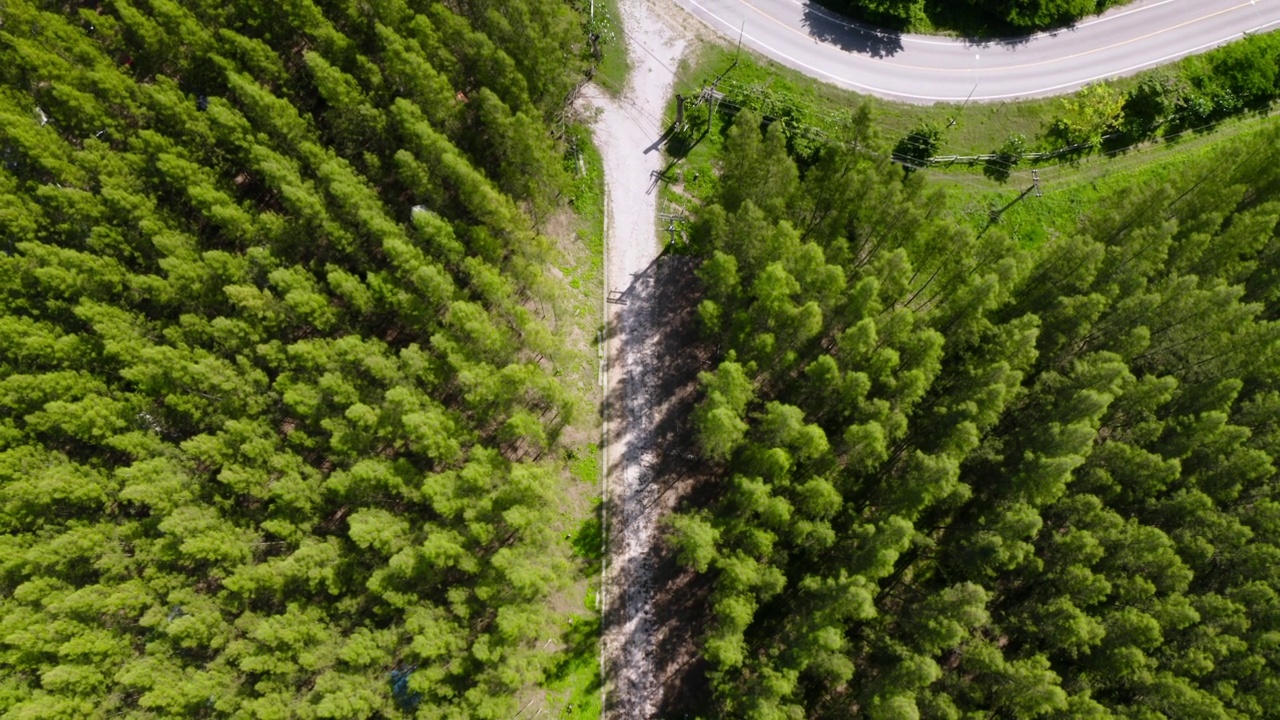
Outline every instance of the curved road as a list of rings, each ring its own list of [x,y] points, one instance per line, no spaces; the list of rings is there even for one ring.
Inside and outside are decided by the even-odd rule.
[[[924,104],[942,101],[962,102],[972,92],[974,102],[1064,94],[1101,79],[1128,75],[1241,38],[1244,33],[1266,32],[1280,26],[1280,0],[1141,0],[1060,30],[1020,38],[980,41],[888,32],[851,22],[807,0],[675,0],[678,4],[733,42],[741,35],[743,44],[773,59],[816,78],[850,89],[886,98]]]

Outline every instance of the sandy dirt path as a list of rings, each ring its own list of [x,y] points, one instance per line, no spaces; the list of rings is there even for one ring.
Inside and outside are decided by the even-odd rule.
[[[664,167],[660,140],[670,121],[663,116],[685,42],[645,0],[620,0],[625,35],[632,68],[627,87],[619,99],[591,86],[581,97],[584,103],[597,109],[593,135],[602,155],[606,188],[606,237],[607,357],[605,471],[606,530],[609,543],[603,593],[604,633],[602,653],[606,717],[632,719],[655,717],[663,689],[653,660],[656,625],[653,611],[655,572],[654,549],[659,538],[658,496],[652,469],[659,454],[653,430],[655,411],[662,401],[648,368],[654,363],[652,284],[652,269],[660,251],[656,222],[658,190],[653,175]]]

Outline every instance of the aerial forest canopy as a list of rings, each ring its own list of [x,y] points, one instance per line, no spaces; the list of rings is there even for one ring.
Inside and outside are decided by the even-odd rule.
[[[1274,716],[1280,701],[1280,132],[1273,129],[1227,146],[1170,179],[1081,212],[1078,226],[1027,250],[993,226],[979,233],[956,221],[923,176],[847,147],[831,147],[800,172],[788,157],[784,130],[744,111],[729,132],[717,197],[701,214],[695,238],[706,294],[699,311],[705,334],[722,356],[701,378],[703,396],[693,419],[700,451],[711,469],[700,501],[672,518],[669,537],[681,560],[709,581],[711,621],[700,645],[714,694],[707,716],[754,718],[1250,718]]]
[[[558,288],[542,273],[551,245],[537,230],[567,179],[550,127],[583,72],[588,53],[581,14],[556,0],[282,0],[116,0],[77,2],[6,0],[0,8],[0,715],[15,718],[171,717],[484,718],[514,715],[516,694],[539,681],[556,627],[547,599],[565,576],[569,553],[560,535],[563,478],[556,438],[583,403],[559,370],[573,360],[555,322]]]

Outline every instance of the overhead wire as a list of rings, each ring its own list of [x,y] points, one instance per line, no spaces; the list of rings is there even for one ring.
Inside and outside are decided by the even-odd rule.
[[[1011,176],[1016,172],[1018,177],[1030,181],[1037,178],[1040,182],[1067,177],[1079,171],[1059,162],[1028,167],[1025,156],[1017,156],[1010,160],[996,152],[985,157],[973,156],[955,159],[948,163],[963,162],[971,166],[977,163],[994,167]],[[948,172],[936,162],[918,163],[894,153],[879,153],[865,147],[857,148],[876,156],[885,157],[916,170],[928,172],[932,178],[962,185],[984,184],[984,180],[969,173]],[[657,134],[666,132],[674,121],[669,112],[658,115],[628,99],[624,95],[614,99],[624,104],[650,124],[650,129]],[[786,117],[784,124],[788,131],[807,138],[827,142],[835,141],[827,130]],[[1109,159],[1122,154],[1158,148],[1158,144],[1144,139],[1119,148],[1110,149],[1098,154],[1103,158]],[[622,39],[640,47],[666,70],[676,73],[659,55],[641,41],[629,35],[619,22],[617,31]],[[1239,118],[1225,118],[1162,137],[1165,143],[1193,133],[1200,133]],[[716,109],[729,110],[733,114],[749,108],[763,110],[732,100],[726,92],[714,100]],[[763,94],[767,87],[750,87],[731,80],[721,82],[729,91],[738,94]],[[931,153],[936,149],[933,145],[920,142],[908,135],[897,142],[905,146]],[[1040,191],[1038,197],[1059,195],[1090,180],[1081,179],[1069,185]],[[1176,161],[1181,157],[1175,155],[1137,168],[1118,171],[1122,175],[1133,174],[1143,169]],[[842,119],[840,113],[820,113],[830,123],[839,123]],[[605,75],[617,84],[618,79]],[[1027,170],[1018,172],[1020,166]]]
[[[1011,160],[1006,159],[996,152],[985,157],[977,156],[962,160],[958,158],[951,162],[964,162],[970,165],[977,163],[994,165],[1010,172],[1029,160],[1024,156],[1018,156]],[[1204,132],[1229,122],[1239,122],[1239,117],[1228,117],[1194,127],[1184,129],[1161,138],[1165,143],[1185,136]],[[1140,140],[1119,148],[1115,148],[1099,153],[1103,158],[1112,158],[1118,155],[1145,149],[1156,149],[1159,145],[1149,140]],[[1035,167],[1041,174],[1040,180],[1044,179],[1045,175],[1058,176],[1075,172],[1059,162]],[[829,140],[829,135],[819,128],[804,125],[788,118],[787,126],[813,137]],[[897,142],[919,150],[932,151],[933,146],[916,141],[909,135],[902,138]],[[752,88],[730,81],[727,85],[731,88],[757,93],[763,92],[763,88]],[[916,169],[938,171],[937,161],[924,164],[912,164]],[[745,107],[726,98],[717,102],[740,110]],[[933,172],[934,176],[955,176],[955,173]],[[827,113],[827,118],[838,121],[838,115]],[[1177,158],[1172,158],[1155,163],[1164,164]],[[1134,169],[1122,171],[1126,174],[1138,171]],[[1062,190],[1042,191],[1042,195]],[[940,155],[929,159],[936,160]]]
[[[618,95],[610,97],[612,101],[617,102],[641,128],[661,135],[671,123],[666,112],[658,114],[628,98],[625,92],[619,92]],[[618,36],[619,41],[626,46],[634,45],[639,47],[665,69],[675,75],[676,71],[640,39],[627,33],[621,22],[615,22],[611,26]],[[612,75],[605,71],[597,64],[593,69],[593,73],[604,77],[617,87],[625,89],[626,80]],[[648,122],[648,127],[643,126],[640,117]]]
[[[1184,160],[1186,156],[1178,154],[1172,154],[1168,157],[1110,173],[1108,177],[1131,175],[1148,169]],[[1166,143],[1192,133],[1199,133],[1216,128],[1224,123],[1240,120],[1237,118],[1226,118],[1185,130],[1161,138]],[[1101,153],[1105,157],[1110,158],[1120,154],[1135,150],[1140,151],[1144,148],[1151,150],[1159,150],[1158,143],[1150,141],[1144,141]],[[1045,192],[1046,195],[1068,191],[1093,180],[1081,177],[1077,182]],[[1059,177],[1065,174],[1072,173],[1072,169],[1059,166],[1051,166],[1042,169],[1042,172]]]

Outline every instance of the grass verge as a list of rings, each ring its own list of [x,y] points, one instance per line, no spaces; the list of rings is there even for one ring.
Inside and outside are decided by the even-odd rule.
[[[597,599],[600,567],[603,560],[602,503],[597,499],[590,514],[570,537],[581,571],[585,576],[585,592],[581,594],[582,604],[576,611],[569,614],[562,629],[563,647],[547,676],[547,707],[550,717],[566,720],[597,720],[602,714],[600,650],[601,620]],[[580,480],[597,482],[599,470],[599,446],[591,445],[588,452],[572,463],[574,473]]]
[[[576,720],[594,720],[601,715],[600,635],[602,622],[597,604],[602,556],[600,544],[600,414],[585,413],[591,419],[579,423],[566,458],[572,478],[566,505],[566,538],[573,548],[576,560],[575,575],[558,606],[562,608],[561,645],[543,684],[543,701],[526,705],[529,715]],[[569,241],[562,243],[563,259],[557,266],[568,287],[566,310],[572,313],[573,340],[585,349],[580,381],[594,408],[603,401],[598,381],[597,355],[604,287],[604,181],[602,160],[586,126],[577,125],[567,128],[565,162],[574,180],[568,192],[572,215]]]
[[[625,32],[617,0],[593,0],[589,6],[588,12],[593,14],[591,21],[592,32],[597,36],[599,52],[594,78],[599,85],[615,96],[620,95],[625,87],[630,69],[630,65],[625,38]]]
[[[567,645],[562,653],[560,661],[550,670],[548,687],[549,699],[546,707],[549,717],[567,720],[598,720],[602,715],[601,687],[599,658],[600,618],[597,613],[587,616],[578,616],[563,630]]]
[[[1030,195],[1004,213],[996,225],[1025,246],[1033,246],[1056,234],[1069,233],[1077,227],[1082,216],[1092,209],[1105,207],[1129,195],[1133,188],[1161,182],[1177,182],[1186,177],[1187,171],[1200,166],[1205,158],[1226,143],[1240,141],[1267,130],[1274,121],[1273,117],[1255,116],[1227,121],[1210,133],[1188,135],[1173,142],[1154,143],[1142,149],[1110,157],[1094,156],[1077,163],[1038,168],[1043,196]],[[1005,206],[1032,183],[1030,170],[1020,170],[1003,186],[976,174],[934,173],[935,179],[951,187],[949,197],[956,214],[978,231],[986,224],[990,211]]]
[[[592,140],[588,129],[580,124],[568,128],[566,135],[566,164],[574,177],[569,201],[577,218],[576,235],[582,251],[571,258],[571,264],[561,270],[567,271],[570,287],[583,295],[581,311],[598,315],[603,285],[604,223],[604,180],[602,159]]]
[[[887,147],[927,121],[945,128],[937,155],[970,155],[994,152],[1012,132],[1024,135],[1033,144],[1047,133],[1052,122],[1062,115],[1063,97],[987,103],[942,103],[926,106],[890,101],[856,93],[817,80],[752,52],[743,51],[737,64],[725,77],[720,86],[735,104],[750,104],[768,115],[786,117],[789,122],[836,137],[855,109],[864,103],[869,105],[882,140]],[[734,62],[735,50],[721,45],[707,45],[678,71],[676,92],[695,95]],[[1138,81],[1134,78],[1122,78],[1110,84],[1125,92]]]
[[[1024,244],[1036,244],[1053,233],[1071,231],[1084,210],[1139,183],[1157,179],[1188,165],[1220,143],[1261,130],[1274,118],[1265,113],[1230,118],[1198,131],[1111,152],[1018,166],[1004,183],[984,176],[982,163],[934,167],[926,171],[936,183],[948,187],[950,200],[962,220],[982,231],[992,211],[1004,207],[1032,183],[1033,168],[1040,178],[1043,196],[1030,195],[1001,215],[998,225]],[[887,101],[840,89],[746,51],[720,84],[730,99],[729,107],[748,100],[767,115],[786,119],[788,126],[832,138],[840,138],[853,112],[864,103],[869,105],[880,148],[886,151],[895,141],[926,121],[945,127],[956,120],[943,134],[937,155],[973,155],[994,152],[1012,132],[1027,136],[1033,147],[1060,113],[1064,97],[992,104],[942,104],[923,106]],[[697,208],[698,201],[712,196],[716,179],[714,160],[720,153],[729,117],[719,112],[699,141],[687,147],[668,147],[669,154],[674,158],[662,196],[668,212],[677,213]],[[724,46],[710,45],[684,62],[677,73],[676,92],[692,97],[734,63],[735,51]],[[1113,82],[1122,92],[1138,82],[1137,77]],[[691,122],[707,123],[706,112],[690,114]]]

